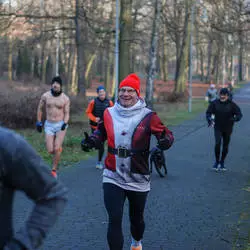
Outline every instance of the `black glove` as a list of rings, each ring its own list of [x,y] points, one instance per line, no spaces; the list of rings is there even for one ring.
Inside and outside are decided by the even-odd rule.
[[[43,123],[41,121],[37,121],[36,124],[37,131],[40,133],[42,132]]]
[[[87,132],[84,132],[85,137],[81,142],[81,147],[83,151],[88,152],[90,151],[90,149],[94,148],[94,141],[92,140],[91,139],[88,134]]]
[[[164,130],[161,135],[160,139],[158,141],[157,147],[162,150],[166,150],[168,149],[172,146],[173,142],[174,139],[173,139],[172,135],[168,136],[168,134],[166,137],[165,133],[166,135],[166,131]]]
[[[25,250],[25,249],[19,242],[15,240],[12,240],[6,244],[3,249],[4,250]]]
[[[62,131],[64,131],[67,125],[68,124],[64,122],[61,128]]]

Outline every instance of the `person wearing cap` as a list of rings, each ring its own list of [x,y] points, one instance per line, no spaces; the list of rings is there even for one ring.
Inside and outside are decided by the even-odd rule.
[[[38,106],[37,113],[37,120],[36,125],[37,131],[41,133],[44,125],[46,146],[48,153],[53,155],[52,173],[57,179],[57,175],[58,165],[60,160],[60,156],[62,151],[62,146],[68,125],[70,114],[70,100],[68,96],[62,92],[62,82],[61,77],[57,76],[52,79],[51,85],[51,89],[42,95]],[[45,123],[42,122],[43,110],[45,106],[46,112],[46,119]]]
[[[209,126],[214,126],[215,144],[215,162],[213,166],[214,170],[218,171],[220,166],[220,170],[226,170],[224,162],[228,153],[228,149],[232,132],[233,130],[234,123],[240,121],[242,117],[241,111],[238,105],[229,99],[230,94],[228,88],[223,88],[220,90],[219,99],[210,104],[206,112],[206,118]],[[221,142],[222,144],[222,154],[221,151]]]
[[[206,99],[209,103],[209,104],[217,99],[217,89],[215,88],[215,84],[210,84],[210,88],[207,90],[206,95]]]
[[[150,144],[152,134],[157,138],[157,150],[153,151],[166,150],[172,146],[174,139],[172,132],[163,124],[156,113],[146,107],[146,103],[140,96],[140,78],[135,74],[130,74],[120,83],[118,91],[118,100],[113,107],[107,108],[104,112],[104,126],[98,125],[98,129],[89,137],[85,132],[85,137],[82,141],[81,145],[83,150],[87,151],[92,148],[99,148],[100,144],[107,140],[108,144],[108,153],[105,162],[105,168],[103,174],[103,180],[104,202],[109,218],[107,237],[108,243],[110,250],[123,250],[123,243],[122,222],[124,202],[128,198],[129,206],[130,229],[132,238],[131,246],[131,250],[142,250],[142,240],[145,227],[144,218],[144,210],[148,194],[150,190],[150,172],[148,163]]]
[[[103,115],[106,108],[111,107],[113,106],[113,102],[107,98],[106,93],[104,86],[99,85],[101,86],[98,86],[96,91],[98,96],[93,100],[90,101],[86,110],[86,115],[88,116],[91,128],[92,134],[97,128],[98,123],[102,123],[103,121]],[[102,144],[98,150],[98,160],[96,166],[97,169],[103,169],[103,167],[102,160],[104,152],[104,144]]]

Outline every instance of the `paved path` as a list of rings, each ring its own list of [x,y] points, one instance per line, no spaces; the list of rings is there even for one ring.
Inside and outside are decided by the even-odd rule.
[[[213,148],[214,144],[213,131],[205,126],[204,115],[199,116],[194,120],[186,122],[180,126],[173,128],[176,139],[176,143],[167,155],[169,175],[167,179],[161,179],[153,172],[152,179],[152,189],[150,193],[145,213],[146,227],[143,244],[145,250],[231,250],[235,244],[236,249],[242,249],[245,242],[246,230],[250,223],[249,218],[243,215],[250,210],[250,193],[244,190],[250,183],[250,85],[246,85],[235,97],[241,108],[244,116],[241,122],[235,126],[234,132],[226,165],[228,172],[222,173],[215,173],[210,169],[214,161]],[[68,206],[53,230],[47,239],[43,248],[45,250],[98,250],[107,249],[106,237],[107,217],[103,203],[101,179],[101,171],[94,169],[95,159],[91,159],[71,168],[66,168],[61,174],[61,179],[70,189]],[[31,204],[21,194],[16,200],[15,219],[17,228],[27,215]],[[127,208],[127,203],[123,223],[125,242],[124,249],[129,249],[130,238]]]

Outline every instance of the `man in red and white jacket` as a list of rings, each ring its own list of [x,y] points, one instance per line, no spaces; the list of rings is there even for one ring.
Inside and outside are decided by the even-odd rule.
[[[129,204],[129,213],[131,225],[131,231],[132,237],[131,250],[142,250],[141,240],[145,229],[144,216],[144,210],[147,197],[150,187],[150,175],[148,162],[151,134],[157,138],[158,142],[157,147],[162,150],[167,150],[172,146],[174,139],[172,132],[165,127],[156,113],[146,107],[146,103],[140,96],[140,80],[136,74],[129,74],[120,84],[119,89],[118,100],[113,107],[107,108],[104,113],[104,122],[98,126],[98,128],[90,137],[85,133],[85,139],[83,139],[81,146],[84,151],[94,148],[98,149],[102,143],[106,140],[108,141],[108,154],[105,161],[105,167],[103,175],[104,203],[109,216],[109,221],[107,237],[110,250],[122,250],[123,246],[122,221],[123,209],[125,199],[128,198]]]

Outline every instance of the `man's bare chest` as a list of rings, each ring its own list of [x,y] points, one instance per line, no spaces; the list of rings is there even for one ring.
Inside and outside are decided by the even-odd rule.
[[[63,108],[65,105],[65,100],[63,98],[49,97],[46,100],[46,107],[49,108],[63,109]]]

